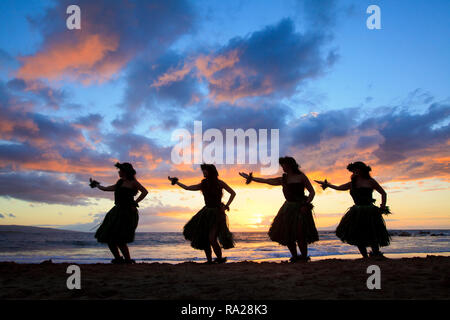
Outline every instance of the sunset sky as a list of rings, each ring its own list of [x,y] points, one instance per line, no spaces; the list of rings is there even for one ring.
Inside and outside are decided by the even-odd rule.
[[[88,187],[89,176],[105,185],[114,184],[118,177],[114,162],[131,162],[137,170],[137,178],[150,192],[140,206],[139,231],[181,231],[184,223],[204,205],[201,193],[184,191],[168,182],[167,175],[176,176],[185,184],[198,183],[203,176],[198,165],[176,165],[170,158],[175,143],[170,136],[177,129],[193,130],[194,121],[202,121],[204,129],[280,129],[280,155],[293,155],[311,180],[326,178],[335,185],[350,181],[347,163],[360,160],[371,165],[373,177],[385,188],[393,215],[386,217],[388,229],[417,228],[450,228],[450,0],[333,1],[253,0],[245,1],[181,0],[159,1],[107,0],[15,1],[1,0],[0,9],[0,224],[44,226],[86,231],[92,231],[113,204],[113,194]],[[238,192],[229,214],[231,231],[266,231],[284,200],[281,188],[253,183],[246,186],[238,171],[253,171],[259,176],[260,165],[218,165],[220,177]],[[349,192],[323,191],[315,183],[316,194],[314,201],[315,220],[318,228],[333,228],[352,203]],[[81,7],[81,30],[68,30],[66,9],[71,3]],[[381,8],[381,30],[368,30],[366,9],[373,3]]]

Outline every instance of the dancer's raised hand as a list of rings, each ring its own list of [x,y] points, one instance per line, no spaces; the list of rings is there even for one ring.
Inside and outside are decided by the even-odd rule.
[[[92,188],[98,187],[100,184],[98,181],[94,180],[91,178],[89,180],[89,186]]]
[[[252,181],[253,177],[253,173],[251,171],[250,174],[247,174],[243,172],[239,172],[239,175],[246,179],[246,184],[248,184]]]
[[[326,179],[323,181],[318,180],[314,180],[316,183],[320,184],[323,190],[325,190],[329,185],[327,180]]]
[[[246,179],[247,179],[249,175],[248,174],[243,172],[239,172],[239,175]]]
[[[174,185],[178,182],[178,178],[176,177],[172,177],[168,176],[168,180],[171,181],[171,184]]]

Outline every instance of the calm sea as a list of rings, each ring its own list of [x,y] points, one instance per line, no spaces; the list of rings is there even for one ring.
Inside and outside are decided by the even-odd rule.
[[[111,254],[105,245],[97,243],[93,233],[75,232],[71,231],[35,228],[30,229],[0,227],[0,261],[12,261],[20,263],[37,263],[50,259],[54,262],[93,263],[108,263],[111,259]],[[137,233],[135,241],[130,246],[132,257],[138,262],[152,262],[179,263],[185,261],[193,261],[204,262],[204,252],[192,249],[181,233],[151,233]],[[381,249],[391,258],[395,254],[405,254],[410,257],[412,253],[433,254],[444,254],[450,252],[450,230],[391,230],[392,240],[391,245]],[[265,232],[235,232],[236,247],[225,251],[224,255],[230,262],[247,260],[258,261],[272,260],[277,261],[287,260],[290,256],[288,249],[271,241]],[[319,231],[320,241],[309,247],[309,255],[314,259],[329,257],[359,257],[356,247],[342,243],[331,231]]]

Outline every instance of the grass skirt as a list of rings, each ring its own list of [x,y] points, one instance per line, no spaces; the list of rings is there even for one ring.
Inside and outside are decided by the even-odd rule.
[[[137,227],[139,218],[138,211],[135,207],[115,205],[106,215],[102,223],[97,230],[94,237],[97,238],[98,242],[105,243],[113,243],[120,244],[129,243],[134,241],[135,231]]]
[[[308,244],[319,240],[319,238],[312,214],[313,205],[300,202],[293,202],[285,201],[283,205],[279,210],[278,213],[274,219],[268,233],[271,240],[279,243],[282,245],[286,245],[294,243],[297,241],[305,240]],[[305,209],[302,211],[302,207]]]
[[[233,248],[235,245],[233,236],[228,227],[227,216],[223,210],[219,208],[210,208],[205,206],[188,221],[184,227],[183,232],[185,239],[191,241],[191,246],[196,249],[204,250],[210,247],[209,236],[211,228],[217,227],[217,235],[220,246],[224,249]]]
[[[390,241],[390,236],[386,228],[385,222],[383,218],[379,207],[372,204],[368,205],[353,205],[342,218],[336,230],[336,234],[342,241],[352,245],[369,247],[374,245],[385,246],[389,245]]]

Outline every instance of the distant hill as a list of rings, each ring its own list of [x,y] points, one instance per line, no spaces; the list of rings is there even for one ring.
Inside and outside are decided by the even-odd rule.
[[[37,227],[32,226],[12,225],[0,225],[0,232],[17,232],[30,233],[55,232],[53,233],[63,232],[67,233],[68,232],[72,232],[76,233],[79,231],[65,230],[51,228]]]
[[[330,226],[324,227],[320,227],[316,229],[319,231],[335,231],[338,224],[335,224]]]

